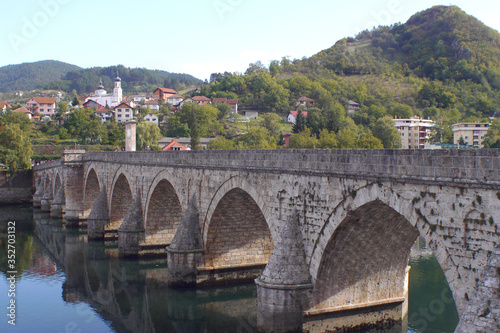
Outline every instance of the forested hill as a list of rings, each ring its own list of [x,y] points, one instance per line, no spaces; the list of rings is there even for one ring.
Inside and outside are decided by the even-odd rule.
[[[202,81],[188,74],[169,73],[165,71],[140,68],[127,68],[121,65],[106,67],[97,67],[85,69],[77,66],[54,60],[47,60],[31,63],[25,63],[0,67],[0,92],[27,91],[35,89],[52,89],[70,92],[74,89],[80,94],[92,92],[96,90],[101,78],[106,89],[111,90],[117,74],[122,78],[122,87],[125,92],[137,92],[150,91],[159,86],[171,87],[180,90],[184,87],[200,85]]]
[[[412,16],[406,23],[380,27],[372,31],[364,30],[354,38],[342,39],[332,47],[313,56],[311,60],[323,63],[328,68],[340,74],[372,74],[396,72],[411,73],[421,77],[440,80],[444,81],[450,79],[457,81],[464,80],[471,80],[476,83],[485,83],[484,78],[495,88],[500,88],[500,33],[488,27],[472,16],[468,15],[456,6],[436,6]]]
[[[32,90],[55,80],[58,80],[69,71],[74,71],[82,69],[77,66],[58,61],[48,60],[30,63],[25,63],[0,67],[0,92],[8,92],[21,90],[26,91]]]
[[[150,91],[159,86],[169,87],[178,90],[182,90],[183,88],[202,84],[202,81],[188,74],[182,74],[172,73],[160,70],[151,70],[143,68],[128,68],[121,65],[116,66],[104,67],[97,67],[68,72],[60,80],[52,82],[43,87],[49,89],[62,90],[68,92],[76,90],[78,94],[89,93],[96,90],[99,82],[102,79],[105,89],[112,90],[114,80],[118,74],[122,80],[122,89],[127,93]]]
[[[405,24],[396,24],[392,26],[382,26],[370,31],[366,30],[361,32],[355,37],[344,38],[328,49],[322,51],[310,58],[295,62],[290,70],[307,75],[315,75],[323,78],[333,75],[341,76],[352,82],[358,82],[355,77],[366,76],[388,76],[394,78],[403,86],[410,81],[403,78],[422,78],[420,85],[428,83],[412,100],[406,100],[407,104],[417,103],[411,107],[423,108],[431,106],[441,108],[457,107],[464,115],[490,116],[500,109],[500,34],[495,30],[488,27],[472,16],[468,15],[456,6],[435,6],[412,16]]]

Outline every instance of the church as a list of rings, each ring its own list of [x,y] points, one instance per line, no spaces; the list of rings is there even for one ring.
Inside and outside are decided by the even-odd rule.
[[[88,100],[91,100],[105,107],[112,108],[120,104],[122,100],[121,77],[117,76],[114,81],[114,86],[113,93],[107,93],[105,89],[101,80],[97,90],[90,96],[89,96]]]

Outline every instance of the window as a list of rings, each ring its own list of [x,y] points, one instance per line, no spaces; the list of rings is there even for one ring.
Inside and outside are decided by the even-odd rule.
[[[120,114],[118,115],[116,116],[120,118],[121,118],[121,114]]]

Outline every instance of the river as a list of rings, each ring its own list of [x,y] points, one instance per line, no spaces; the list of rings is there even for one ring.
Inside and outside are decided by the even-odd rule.
[[[21,206],[0,206],[0,307],[4,313],[0,317],[0,332],[77,333],[82,332],[177,332],[181,333],[210,332],[256,332],[256,286],[251,284],[230,287],[190,290],[172,290],[165,285],[166,259],[146,260],[125,260],[117,258],[117,242],[87,242],[85,229],[67,229],[60,220],[51,220],[47,214]],[[432,252],[425,248],[425,242],[421,240],[412,249],[410,266],[408,332],[419,333],[432,333],[453,332],[459,319],[449,288],[443,273]],[[8,221],[15,221],[15,285],[11,277],[8,259],[9,232]],[[394,332],[394,330],[380,330],[372,332]],[[15,314],[14,320],[7,314]],[[14,309],[11,304],[14,299]]]

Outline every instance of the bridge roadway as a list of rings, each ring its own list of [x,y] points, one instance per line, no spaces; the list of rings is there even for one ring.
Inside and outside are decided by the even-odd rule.
[[[62,159],[33,167],[36,189],[32,203],[56,217],[64,215],[68,224],[77,225],[87,219],[89,238],[101,239],[114,232],[118,234],[119,248],[121,256],[136,256],[160,252],[168,246],[168,279],[171,286],[204,285],[257,278],[259,314],[262,329],[277,331],[302,327],[303,317],[404,302],[407,291],[407,265],[410,248],[419,234],[426,239],[442,268],[452,291],[461,319],[457,332],[470,332],[474,330],[497,331],[500,324],[500,267],[500,151],[496,149],[480,150],[281,150],[86,153],[82,151],[64,151]]]

